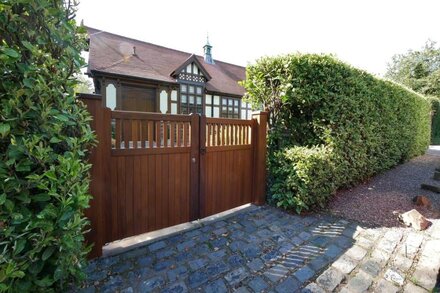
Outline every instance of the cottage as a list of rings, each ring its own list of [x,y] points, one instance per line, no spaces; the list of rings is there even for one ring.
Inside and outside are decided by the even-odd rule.
[[[106,32],[88,27],[89,39],[89,58],[87,74],[93,79],[96,93],[102,95],[107,107],[118,110],[180,114],[198,113],[211,117],[217,117],[243,119],[250,119],[251,109],[249,104],[242,101],[244,90],[237,82],[245,79],[245,67],[214,60],[212,56],[212,48],[208,40],[204,47],[204,56],[199,56]]]

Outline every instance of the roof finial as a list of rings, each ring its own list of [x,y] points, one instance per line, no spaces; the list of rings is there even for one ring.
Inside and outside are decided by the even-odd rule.
[[[212,57],[211,51],[212,47],[209,42],[209,35],[207,32],[207,40],[206,45],[202,48],[204,48],[204,61],[209,64],[214,64],[214,59]]]

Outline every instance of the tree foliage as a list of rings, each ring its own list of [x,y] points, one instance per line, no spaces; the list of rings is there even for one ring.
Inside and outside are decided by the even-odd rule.
[[[440,47],[437,47],[435,42],[429,40],[421,50],[410,50],[406,53],[393,56],[391,63],[389,63],[385,77],[404,85],[424,95],[432,95],[440,97]]]
[[[83,104],[75,99],[74,88],[77,82],[74,76],[85,63],[79,54],[86,44],[82,29],[77,27],[74,21],[75,3],[58,0],[7,0],[0,2],[0,71],[2,75],[0,84],[0,291],[21,292],[44,292],[59,291],[68,282],[82,276],[82,269],[87,251],[83,243],[86,220],[83,216],[83,209],[87,207],[89,200],[88,187],[90,166],[85,161],[90,147],[94,140],[94,136],[89,125],[90,117]]]
[[[247,68],[247,76],[244,84],[247,98],[255,105],[263,105],[265,109],[270,110],[272,122],[268,137],[268,145],[269,187],[271,199],[283,208],[293,208],[298,212],[317,206],[324,206],[328,198],[339,188],[351,186],[414,156],[424,153],[429,143],[430,119],[430,105],[426,98],[393,82],[378,79],[367,73],[344,64],[331,56],[308,54],[295,54],[283,56],[263,58]]]

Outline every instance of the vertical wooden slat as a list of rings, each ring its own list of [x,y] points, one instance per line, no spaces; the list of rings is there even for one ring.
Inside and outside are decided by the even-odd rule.
[[[134,149],[136,149],[138,148],[139,132],[138,124],[138,120],[130,120],[131,128],[131,139],[133,146]]]
[[[170,122],[170,144],[171,144],[170,146],[174,148],[175,146],[176,131],[175,126],[176,126],[176,122],[172,121],[174,122]]]
[[[154,144],[153,140],[155,139],[153,139],[154,135],[153,137],[154,131],[154,122],[152,121],[148,121],[148,144],[149,148],[153,148]]]
[[[155,131],[156,137],[155,144],[156,142],[155,146],[158,148],[162,147],[161,146],[161,123],[163,122],[159,121],[155,121]]]
[[[183,137],[184,147],[186,147],[190,145],[189,138],[190,127],[189,123],[185,122],[184,125]],[[191,133],[193,131],[192,127],[191,129]]]
[[[121,147],[121,137],[122,133],[121,128],[122,128],[121,123],[121,119],[115,119],[115,147],[116,149],[120,149]]]
[[[122,120],[123,125],[123,129],[124,147],[125,149],[129,149],[130,147],[129,143],[131,139],[131,125],[130,120],[124,120],[126,119]]]
[[[182,132],[183,130],[182,125],[179,121],[179,123],[177,123],[177,147],[181,147],[182,145]]]
[[[147,133],[148,135],[147,126],[148,120],[141,120],[140,123],[140,129],[141,133],[140,137],[141,141],[141,146],[142,148],[146,148],[146,142],[148,138]]]

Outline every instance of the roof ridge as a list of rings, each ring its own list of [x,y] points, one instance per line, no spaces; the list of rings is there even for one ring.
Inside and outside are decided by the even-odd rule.
[[[88,26],[83,26],[87,29],[91,29],[97,31],[94,33],[90,35],[92,35],[98,33],[104,33],[119,37],[130,40],[150,45],[170,50],[177,52],[191,55],[195,55],[196,57],[205,58],[201,55],[199,55],[194,53],[190,53],[183,51],[167,47],[160,45],[155,44],[141,40],[133,38],[110,32],[98,29]],[[243,68],[247,68],[246,67],[231,63],[215,59],[214,60],[215,62],[219,62],[225,64]],[[211,64],[209,65],[214,65],[215,67],[215,64]]]

